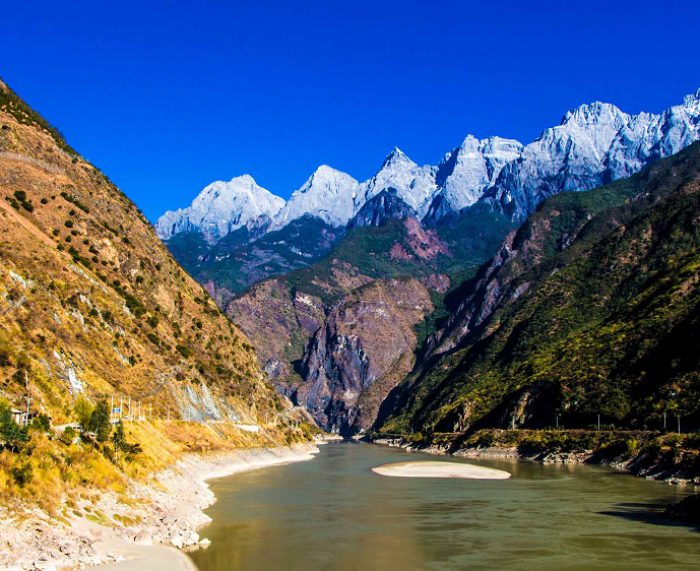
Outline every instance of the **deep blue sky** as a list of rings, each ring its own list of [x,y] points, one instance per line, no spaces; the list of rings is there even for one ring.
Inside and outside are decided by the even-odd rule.
[[[185,205],[210,181],[250,172],[261,185],[286,198],[322,162],[364,179],[372,174],[395,144],[419,163],[435,163],[469,132],[481,137],[497,134],[530,142],[544,127],[556,124],[567,109],[592,100],[612,101],[627,112],[660,111],[700,86],[700,44],[697,40],[700,1],[460,1],[369,1],[229,2],[33,1],[3,3],[1,15],[2,48],[0,75],[65,134],[72,145],[113,179],[153,220],[166,209]]]

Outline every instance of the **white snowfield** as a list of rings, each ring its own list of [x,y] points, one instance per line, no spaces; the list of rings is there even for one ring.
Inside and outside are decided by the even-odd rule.
[[[450,462],[432,461],[412,461],[386,464],[378,467],[372,468],[372,472],[383,476],[409,478],[448,478],[500,480],[509,479],[511,474],[505,471],[471,464]]]
[[[516,140],[493,137],[480,140],[470,135],[458,147],[447,153],[439,164],[419,166],[397,147],[392,150],[374,176],[360,183],[349,175],[325,165],[320,166],[287,202],[261,187],[247,174],[226,182],[219,181],[207,186],[187,208],[167,212],[156,222],[156,229],[161,239],[167,239],[178,233],[199,230],[210,243],[243,226],[270,219],[269,230],[276,230],[305,215],[314,216],[333,226],[342,227],[374,196],[390,188],[421,216],[436,220],[448,213],[481,202],[504,211],[515,219],[523,219],[545,198],[562,191],[586,190],[635,173],[654,160],[676,153],[700,138],[700,90],[684,98],[683,103],[656,114],[643,112],[637,115],[628,115],[612,104],[597,102],[583,105],[566,113],[559,125],[545,130],[535,141],[525,146]]]

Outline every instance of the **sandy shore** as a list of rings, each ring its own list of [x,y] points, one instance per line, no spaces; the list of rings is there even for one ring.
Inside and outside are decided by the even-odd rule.
[[[403,462],[387,464],[373,468],[372,471],[382,476],[412,478],[451,478],[474,479],[489,479],[496,480],[509,479],[512,475],[505,471],[473,465],[453,462],[425,461],[416,461],[414,462]]]
[[[266,467],[312,459],[319,450],[313,443],[291,447],[244,450],[208,455],[186,455],[170,468],[154,475],[148,483],[133,482],[128,492],[130,500],[128,505],[112,493],[104,493],[96,500],[79,502],[69,519],[62,524],[41,511],[25,512],[21,517],[7,508],[0,509],[0,568],[14,571],[37,570],[49,571],[82,568],[133,570],[195,570],[195,566],[180,549],[207,543],[199,537],[198,529],[212,520],[203,511],[217,499],[206,484],[208,480]],[[112,525],[100,525],[108,520]]]

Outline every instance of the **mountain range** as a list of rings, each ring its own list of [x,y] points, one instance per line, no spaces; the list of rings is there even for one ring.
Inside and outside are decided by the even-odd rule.
[[[195,278],[200,281],[257,347],[262,366],[281,392],[308,409],[325,429],[347,434],[365,431],[397,413],[387,411],[388,402],[395,402],[397,389],[441,353],[449,354],[465,343],[464,325],[445,331],[445,322],[457,311],[459,298],[486,264],[493,264],[508,251],[507,237],[553,196],[570,191],[585,191],[622,179],[700,139],[700,91],[660,114],[628,115],[611,104],[587,104],[565,114],[561,122],[528,145],[498,137],[482,140],[469,136],[434,166],[419,166],[398,149],[393,149],[374,176],[361,183],[324,165],[275,212],[245,212],[211,214],[208,220],[219,219],[217,227],[234,229],[216,242],[192,216],[192,209],[175,224],[170,213],[157,223],[158,231],[176,257]],[[500,291],[496,282],[483,298],[494,304]],[[474,312],[483,321],[491,314],[482,309]]]
[[[496,137],[480,140],[469,134],[458,147],[448,152],[437,165],[419,166],[397,147],[390,152],[375,175],[360,184],[350,175],[323,164],[285,201],[259,186],[250,175],[242,175],[228,182],[218,181],[207,186],[187,208],[167,212],[156,221],[157,234],[164,240],[183,232],[201,232],[209,242],[217,241],[232,231],[246,226],[262,218],[270,218],[268,231],[276,230],[306,215],[318,218],[333,227],[345,226],[369,200],[384,190],[395,188],[396,195],[415,211],[419,218],[436,222],[451,212],[459,211],[481,200],[502,209],[518,220],[524,219],[544,198],[565,190],[585,190],[635,173],[651,161],[673,154],[699,138],[700,91],[685,97],[682,104],[670,108],[659,114],[645,113],[630,115],[611,104],[597,102],[586,104],[566,113],[558,126],[546,129],[536,140],[526,145],[514,140]]]

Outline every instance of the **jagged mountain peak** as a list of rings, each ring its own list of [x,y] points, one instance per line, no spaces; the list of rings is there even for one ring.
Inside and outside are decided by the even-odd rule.
[[[350,175],[326,164],[321,164],[300,188],[296,190],[293,194],[300,192],[306,192],[315,185],[322,184],[326,184],[333,180],[342,179],[351,180],[357,183],[354,178]]]
[[[684,107],[697,107],[700,103],[700,87],[693,93],[689,94],[684,97],[683,102]]]
[[[486,189],[494,184],[503,166],[509,162],[518,159],[524,146],[517,140],[498,137],[491,137],[481,140],[470,134],[463,141],[460,146],[447,153],[437,168],[436,183],[440,189],[431,202],[427,217],[432,220],[436,220],[451,210],[459,210],[472,204],[478,200]]]
[[[629,121],[630,116],[622,111],[615,105],[598,101],[590,103],[583,104],[567,112],[561,121],[561,125],[565,125],[573,123],[582,126],[586,126],[609,123],[620,124]]]
[[[437,187],[435,180],[437,168],[429,165],[420,166],[411,159],[402,151],[398,147],[394,147],[384,160],[380,169],[374,176],[359,185],[354,201],[355,212],[359,211],[364,204],[383,191],[392,187],[395,191],[395,195],[422,216],[426,213]]]
[[[232,178],[230,181],[216,181],[206,186],[188,207],[174,211],[168,211],[161,216],[155,224],[160,239],[168,239],[175,234],[190,231],[200,231],[208,242],[214,242],[236,229],[244,226],[262,216],[272,217],[284,206],[285,201],[257,184],[252,176],[246,174]]]
[[[358,183],[351,175],[322,163],[305,182],[302,186],[293,192],[289,200],[274,218],[272,229],[278,229],[292,221],[307,215],[319,218],[331,226],[343,226],[349,221],[355,211],[353,201]]]
[[[400,165],[419,166],[411,159],[398,147],[394,146],[384,160],[382,166],[380,170],[393,166]]]

